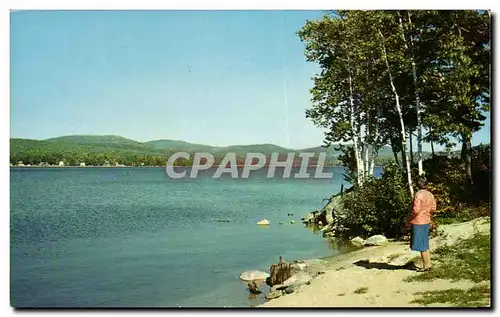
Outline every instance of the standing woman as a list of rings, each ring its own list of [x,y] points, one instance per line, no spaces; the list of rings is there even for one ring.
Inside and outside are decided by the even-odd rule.
[[[412,251],[419,251],[421,255],[423,267],[416,270],[419,272],[424,272],[431,269],[429,247],[429,235],[431,223],[431,215],[436,209],[436,201],[433,194],[427,189],[427,182],[422,178],[417,179],[417,185],[420,189],[414,196],[411,211],[408,217],[407,224],[411,226],[411,242],[410,247]]]

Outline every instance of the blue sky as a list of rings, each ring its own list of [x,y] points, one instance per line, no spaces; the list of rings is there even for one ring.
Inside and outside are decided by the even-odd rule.
[[[307,20],[321,18],[322,11],[90,11],[53,11],[25,12],[11,13],[11,137],[40,139],[71,134],[115,134],[141,141],[165,138],[219,146],[235,144],[270,143],[293,148],[303,148],[322,144],[323,132],[304,117],[304,112],[310,105],[311,78],[317,70],[317,66],[306,62],[303,54],[304,46],[295,34]],[[486,126],[473,136],[473,143],[489,142],[489,118]]]

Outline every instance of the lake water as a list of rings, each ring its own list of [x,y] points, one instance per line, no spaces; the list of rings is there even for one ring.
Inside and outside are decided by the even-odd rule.
[[[334,175],[333,179],[267,179],[265,170],[251,172],[250,179],[212,179],[209,170],[195,179],[168,179],[163,168],[51,168],[45,169],[11,168],[10,176],[11,194],[11,305],[17,307],[166,307],[251,306],[264,302],[263,295],[250,297],[245,283],[239,280],[240,272],[252,269],[268,271],[270,264],[277,262],[280,255],[286,260],[314,258],[334,255],[343,251],[301,225],[300,218],[312,210],[321,208],[324,204],[322,200],[339,191],[343,177],[341,168],[330,168]],[[268,218],[272,225],[264,228],[255,224],[263,218]],[[217,219],[230,221],[220,223]]]

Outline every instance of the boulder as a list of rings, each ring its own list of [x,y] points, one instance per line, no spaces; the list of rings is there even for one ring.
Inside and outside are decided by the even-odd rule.
[[[291,220],[290,223],[293,224],[296,222],[293,220]]]
[[[302,217],[301,219],[303,223],[308,224],[314,222],[314,220],[315,218],[313,213],[309,213],[306,217]]]
[[[327,225],[319,230],[321,232],[330,231],[334,228],[332,226],[328,225]]]
[[[388,241],[386,237],[382,235],[375,235],[370,237],[365,241],[365,245],[374,246],[381,246],[387,244]]]
[[[294,266],[298,271],[300,271],[304,270],[307,266],[307,264],[303,262],[294,262],[296,263],[292,263],[292,270]]]
[[[270,275],[268,273],[256,270],[251,270],[241,273],[240,278],[241,280],[246,281],[262,280],[266,280]]]
[[[325,219],[327,224],[332,224],[334,221],[333,215],[334,207],[336,203],[336,198],[333,198],[325,207]]]
[[[275,286],[277,290],[282,289],[289,287],[293,285],[302,285],[307,283],[311,281],[312,279],[311,275],[307,273],[303,272],[297,272],[299,273],[293,275],[282,283],[283,284],[277,285]]]
[[[260,225],[268,225],[270,224],[268,220],[266,219],[265,219],[258,221],[257,224]]]
[[[306,284],[310,284],[311,281],[313,277],[309,274],[304,272],[300,272],[296,274],[295,274],[281,284],[275,285],[271,288],[271,291],[282,291],[288,294],[292,293],[296,291],[302,286]]]
[[[358,237],[360,236],[356,237],[350,240],[351,243],[357,247],[360,247],[364,245],[365,244],[365,240],[364,240],[360,237]]]
[[[327,231],[323,233],[323,237],[327,238],[331,238],[335,237],[335,233],[332,231]]]
[[[274,299],[279,297],[283,294],[282,293],[281,291],[271,291],[264,297],[269,300],[272,299]]]

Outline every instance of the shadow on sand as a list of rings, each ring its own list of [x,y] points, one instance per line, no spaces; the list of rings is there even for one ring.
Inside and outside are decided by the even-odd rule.
[[[363,267],[366,269],[370,269],[389,270],[408,270],[415,271],[417,267],[415,265],[412,261],[404,265],[394,265],[382,262],[370,262],[366,260],[361,260],[354,263],[355,265]]]

